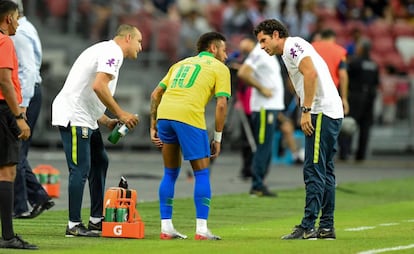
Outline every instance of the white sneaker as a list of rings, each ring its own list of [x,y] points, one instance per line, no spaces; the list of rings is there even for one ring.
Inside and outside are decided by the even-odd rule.
[[[204,233],[196,232],[195,239],[196,240],[221,240],[221,237],[216,235],[212,234],[210,230],[206,230],[208,231]]]
[[[177,231],[174,228],[172,231],[168,231],[168,232],[165,231],[160,233],[160,239],[164,240],[179,239],[186,239],[188,238],[187,235],[182,234]]]

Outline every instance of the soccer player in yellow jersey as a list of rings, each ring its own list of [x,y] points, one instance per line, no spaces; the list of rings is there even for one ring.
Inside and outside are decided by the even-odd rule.
[[[227,58],[225,38],[222,34],[215,32],[209,32],[201,35],[197,43],[198,55],[184,59],[171,66],[168,72],[151,94],[151,126],[150,133],[153,144],[162,150],[164,165],[164,175],[159,188],[161,227],[160,239],[186,239],[187,236],[176,231],[172,222],[174,191],[175,183],[180,171],[182,159],[190,161],[195,176],[194,197],[196,212],[196,240],[221,240],[219,236],[213,235],[207,227],[207,221],[209,213],[211,194],[209,175],[210,158],[217,158],[220,152],[222,135],[227,111],[227,100],[231,95],[230,72],[224,62]],[[210,148],[205,119],[205,106],[214,95],[216,99],[214,139]]]

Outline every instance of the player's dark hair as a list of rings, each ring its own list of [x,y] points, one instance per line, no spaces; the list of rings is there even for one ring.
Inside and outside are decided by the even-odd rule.
[[[0,20],[3,20],[5,16],[6,16],[15,11],[18,10],[18,6],[15,2],[8,0],[0,0]]]
[[[278,31],[279,32],[279,36],[280,38],[284,38],[289,37],[289,33],[285,25],[281,22],[275,19],[267,19],[258,24],[254,30],[254,34],[257,38],[257,35],[261,32],[262,32],[266,35],[272,35],[274,31]]]
[[[221,33],[215,32],[207,32],[200,36],[197,43],[197,49],[198,53],[202,52],[203,51],[207,51],[209,47],[212,43],[218,43],[221,41],[226,41],[225,37]]]
[[[328,39],[332,38],[337,36],[336,35],[335,31],[334,31],[331,29],[325,29],[323,30],[322,30],[320,34],[322,39]]]

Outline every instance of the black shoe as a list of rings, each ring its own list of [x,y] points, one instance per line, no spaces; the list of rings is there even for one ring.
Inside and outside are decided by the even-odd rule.
[[[89,220],[88,226],[88,230],[95,231],[102,231],[102,219],[101,221],[97,223],[93,223],[90,221]]]
[[[100,234],[88,229],[81,223],[71,228],[68,227],[70,226],[67,226],[66,231],[66,237],[73,237],[77,236],[90,237],[99,237],[100,235]]]
[[[24,212],[20,214],[18,214],[13,216],[14,219],[28,219],[32,218],[31,216],[31,212]]]
[[[250,195],[260,197],[277,197],[277,193],[269,191],[266,187],[261,188],[263,189],[251,189],[250,191]]]
[[[318,228],[317,233],[317,238],[322,239],[336,239],[336,235],[335,230],[334,228]]]
[[[314,240],[317,239],[317,232],[314,228],[310,229],[305,229],[300,225],[296,225],[294,228],[292,233],[284,236],[280,239],[285,240],[304,239]]]
[[[20,249],[37,250],[38,248],[37,246],[29,243],[23,240],[20,236],[16,235],[11,239],[9,240],[0,239],[0,248]]]
[[[34,206],[32,211],[31,212],[31,218],[35,218],[40,215],[43,211],[48,210],[54,206],[55,205],[54,201],[50,200],[47,201],[41,204],[38,204]]]

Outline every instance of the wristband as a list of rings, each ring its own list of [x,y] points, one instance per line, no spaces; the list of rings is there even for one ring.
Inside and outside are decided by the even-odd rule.
[[[222,137],[222,132],[219,132],[215,131],[214,134],[214,141],[220,143],[221,143]]]

